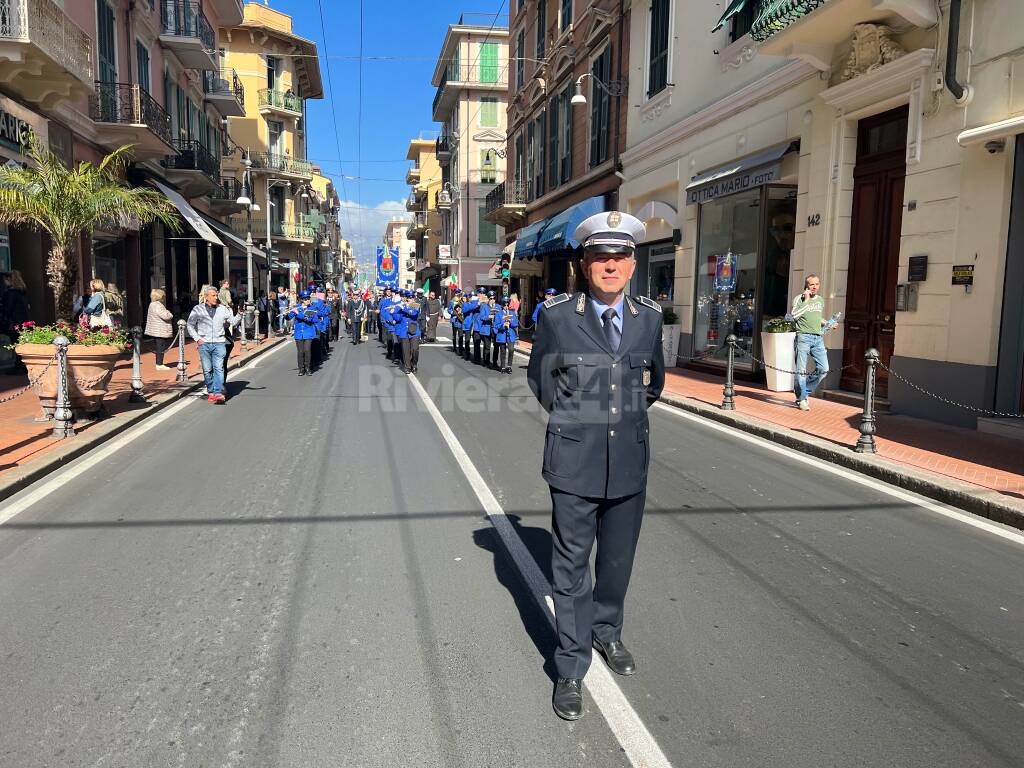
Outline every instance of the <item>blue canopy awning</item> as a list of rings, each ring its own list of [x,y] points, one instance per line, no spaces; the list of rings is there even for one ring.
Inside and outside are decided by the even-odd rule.
[[[585,200],[562,211],[549,219],[538,240],[537,249],[538,255],[554,252],[569,248],[579,247],[579,243],[574,238],[575,231],[579,224],[587,218],[604,210],[604,199],[600,195]]]
[[[548,221],[547,219],[543,219],[524,227],[519,233],[515,245],[515,259],[534,259],[537,255],[537,243],[540,235]]]

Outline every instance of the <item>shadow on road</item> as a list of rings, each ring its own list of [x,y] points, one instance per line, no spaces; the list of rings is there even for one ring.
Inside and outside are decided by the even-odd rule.
[[[494,555],[494,568],[497,579],[511,594],[521,617],[524,627],[544,661],[543,670],[553,682],[557,680],[557,673],[552,662],[556,643],[556,637],[551,621],[546,613],[538,604],[519,574],[495,528],[488,527],[473,531],[474,544]],[[508,519],[543,573],[549,584],[551,579],[551,535],[547,529],[521,526],[519,516],[507,515]]]

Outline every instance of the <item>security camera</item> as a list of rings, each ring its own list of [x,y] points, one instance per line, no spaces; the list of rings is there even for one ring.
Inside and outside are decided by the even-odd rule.
[[[1005,139],[999,139],[986,142],[984,146],[985,150],[990,154],[995,154],[1003,152],[1005,149]]]

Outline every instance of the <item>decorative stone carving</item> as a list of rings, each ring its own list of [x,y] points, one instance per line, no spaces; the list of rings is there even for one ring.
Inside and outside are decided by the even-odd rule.
[[[850,54],[841,77],[842,83],[864,74],[869,73],[906,55],[906,53],[899,44],[892,39],[892,30],[886,25],[865,23],[855,25]]]
[[[737,69],[752,60],[756,54],[757,50],[753,44],[747,43],[734,52],[728,48],[722,53],[721,63],[721,71],[726,72],[731,69]]]

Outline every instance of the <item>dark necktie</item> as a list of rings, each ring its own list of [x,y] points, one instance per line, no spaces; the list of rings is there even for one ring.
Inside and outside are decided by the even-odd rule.
[[[608,308],[602,314],[605,336],[610,348],[613,352],[617,351],[621,338],[621,334],[614,321],[618,314],[615,308]]]

